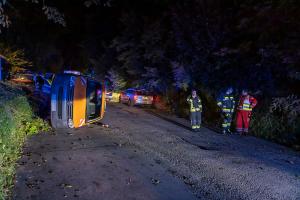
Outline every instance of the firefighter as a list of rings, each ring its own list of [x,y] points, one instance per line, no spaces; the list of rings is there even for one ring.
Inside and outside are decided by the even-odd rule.
[[[200,97],[197,94],[196,90],[192,90],[192,94],[187,98],[187,102],[189,103],[190,108],[190,112],[191,126],[194,131],[199,131],[201,126],[201,119],[202,105]]]
[[[228,88],[225,94],[221,95],[219,99],[218,100],[217,104],[221,109],[223,116],[224,114],[224,119],[222,125],[223,130],[223,134],[229,133],[231,132],[230,129],[233,115],[235,106],[235,100],[233,94],[233,90],[230,86],[230,88]]]
[[[247,90],[243,90],[242,94],[239,101],[237,110],[237,114],[236,129],[238,133],[242,135],[246,135],[248,133],[250,120],[253,108],[257,105],[257,100],[253,97],[249,95]]]

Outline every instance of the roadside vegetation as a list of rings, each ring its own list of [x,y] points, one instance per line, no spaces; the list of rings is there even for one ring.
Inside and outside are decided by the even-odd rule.
[[[49,129],[48,125],[41,119],[36,117],[26,97],[22,93],[22,91],[9,85],[0,82],[0,200],[3,200],[8,198],[13,187],[15,172],[16,162],[21,155],[22,147],[27,137],[36,134],[41,131],[45,131]]]
[[[262,106],[258,111],[254,113],[251,129],[254,135],[268,139],[274,141],[287,145],[291,146],[299,151],[300,149],[300,100],[296,95],[291,95],[287,97],[275,98],[271,99],[273,100],[268,105]]]

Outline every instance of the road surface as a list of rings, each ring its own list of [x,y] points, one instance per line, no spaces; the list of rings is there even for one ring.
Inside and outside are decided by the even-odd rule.
[[[146,112],[142,109],[119,104],[108,105],[106,114],[103,123],[110,124],[109,128],[102,127],[100,123],[79,129],[71,130],[61,130],[40,134],[31,138],[26,142],[23,155],[18,164],[15,189],[13,195],[13,199],[24,199],[51,200],[55,199],[112,200],[117,199],[124,200],[131,199],[144,200],[168,199],[172,200],[207,199],[249,199],[300,200],[300,154],[280,145],[252,137],[228,136],[220,135],[203,127],[199,133],[195,133]]]

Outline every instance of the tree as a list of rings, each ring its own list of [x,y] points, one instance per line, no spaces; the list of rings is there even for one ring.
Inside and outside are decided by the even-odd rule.
[[[121,90],[126,86],[126,82],[122,76],[116,71],[112,69],[110,70],[109,70],[107,75],[106,78],[110,81],[111,85],[111,88],[116,91],[120,91]]]
[[[13,66],[20,67],[32,66],[32,62],[27,60],[24,53],[24,50],[19,49],[15,49],[7,46],[1,43],[0,44],[0,57],[4,58],[7,62]]]
[[[174,85],[175,87],[183,90],[183,91],[187,91],[191,84],[191,78],[189,74],[190,73],[187,73],[184,67],[178,63],[176,62],[172,62],[172,66],[174,79]]]
[[[47,18],[49,20],[64,27],[66,26],[65,16],[64,15],[57,7],[48,5],[52,1],[46,0],[0,0],[0,27],[5,28],[8,28],[12,22],[10,21],[11,15],[7,14],[7,10],[13,10],[14,15],[17,9],[22,9],[22,6],[18,6],[18,4],[22,1],[26,3],[30,3],[35,5],[39,7],[43,12]],[[93,5],[111,6],[111,0],[81,0],[82,5],[89,7]],[[14,5],[16,4],[17,6]],[[1,28],[0,29],[1,32]]]
[[[42,10],[49,20],[53,21],[53,22],[61,25],[65,27],[66,23],[64,19],[64,15],[58,11],[58,9],[54,7],[50,6],[47,5],[45,1],[46,0],[41,1],[37,0],[22,0],[25,2],[31,3],[40,6]],[[14,9],[12,10],[18,9],[13,5],[18,2],[11,0],[0,0],[0,26],[2,26],[2,28],[8,28],[11,23],[10,18],[8,14],[6,14],[7,9]]]

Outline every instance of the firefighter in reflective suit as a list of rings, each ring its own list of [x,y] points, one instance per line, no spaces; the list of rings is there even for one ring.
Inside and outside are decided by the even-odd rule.
[[[237,110],[237,115],[236,128],[237,132],[243,135],[245,135],[248,133],[250,120],[253,108],[257,105],[257,101],[254,97],[250,96],[246,90],[243,90],[242,94],[240,98]]]
[[[196,90],[192,90],[192,95],[187,98],[187,102],[189,103],[190,111],[191,126],[194,131],[199,131],[201,126],[201,119],[202,105],[200,97],[197,94]]]
[[[218,100],[217,104],[221,109],[224,119],[222,125],[223,130],[223,134],[230,133],[231,133],[230,129],[233,115],[235,106],[235,100],[233,94],[233,90],[232,88],[228,88],[225,94],[221,95]]]

